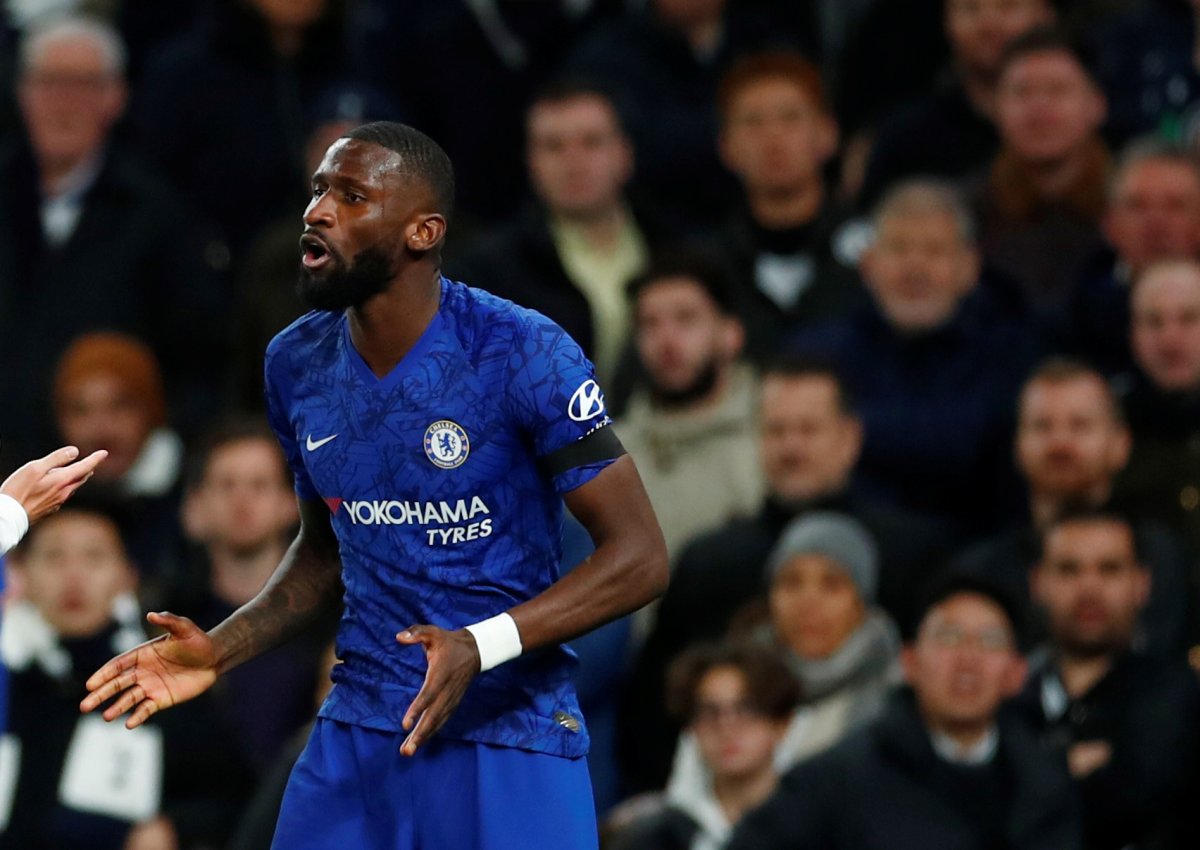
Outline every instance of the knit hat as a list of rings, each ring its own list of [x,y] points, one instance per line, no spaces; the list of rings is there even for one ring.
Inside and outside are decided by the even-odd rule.
[[[805,555],[822,555],[833,561],[846,572],[855,584],[862,599],[868,603],[874,600],[879,575],[879,557],[877,548],[871,534],[860,522],[844,514],[817,510],[792,521],[784,530],[767,561],[767,577],[773,581],[780,569],[793,558]]]

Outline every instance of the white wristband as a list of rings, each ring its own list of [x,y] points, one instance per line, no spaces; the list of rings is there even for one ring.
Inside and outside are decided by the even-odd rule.
[[[481,662],[480,672],[484,672],[519,656],[522,651],[521,639],[516,623],[510,615],[506,612],[465,627],[475,639]]]
[[[29,518],[23,506],[14,498],[6,494],[0,494],[0,555],[5,553],[19,542],[29,528]]]

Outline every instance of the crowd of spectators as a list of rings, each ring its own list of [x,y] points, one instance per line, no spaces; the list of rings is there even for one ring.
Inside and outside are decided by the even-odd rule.
[[[3,0],[0,20],[0,475],[64,442],[110,457],[68,508],[39,525],[5,563],[0,678],[0,850],[266,850],[284,778],[327,682],[336,618],[298,642],[236,670],[209,694],[132,732],[77,713],[84,678],[109,656],[150,636],[139,612],[168,609],[210,628],[258,592],[285,551],[298,518],[288,468],[264,416],[261,357],[268,341],[302,313],[294,291],[308,178],[331,140],[370,119],[410,122],[447,148],[458,176],[443,273],[541,311],[568,330],[594,361],[618,435],[637,464],[669,544],[673,582],[659,603],[573,642],[593,744],[590,763],[604,846],[624,850],[806,847],[1178,850],[1200,840],[1200,268],[1200,0]],[[587,534],[568,516],[562,570],[587,557]]]

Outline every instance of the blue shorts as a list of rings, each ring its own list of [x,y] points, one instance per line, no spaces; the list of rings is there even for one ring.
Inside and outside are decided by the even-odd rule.
[[[374,730],[319,718],[286,786],[272,850],[527,850],[534,847],[561,850],[596,850],[598,843],[595,811],[586,761],[471,742],[432,739],[411,758],[398,754],[405,735]]]

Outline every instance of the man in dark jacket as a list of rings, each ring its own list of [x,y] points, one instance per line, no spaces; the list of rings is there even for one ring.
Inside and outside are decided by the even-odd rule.
[[[1008,319],[979,278],[980,263],[971,218],[961,198],[948,184],[916,179],[893,188],[875,209],[875,242],[862,257],[860,268],[873,302],[841,321],[803,331],[791,342],[795,351],[830,358],[843,368],[865,426],[860,473],[881,497],[912,512],[949,522],[951,531],[962,536],[991,526],[1003,516],[1000,486],[979,487],[981,481],[997,482],[1008,466],[1004,463],[1013,400],[1034,357],[1028,327]]]
[[[904,651],[903,662],[910,689],[897,692],[881,719],[832,750],[791,770],[772,799],[743,820],[729,845],[730,850],[843,850],[938,848],[942,850],[1071,850],[1080,846],[1079,823],[1067,773],[1061,758],[1043,749],[1020,717],[1006,714],[1000,704],[1018,691],[1026,667],[1016,649],[1015,627],[1006,598],[985,583],[952,576],[932,596],[914,640]]]
[[[624,283],[643,269],[652,251],[661,244],[668,233],[640,208],[632,207],[625,194],[632,174],[634,151],[608,94],[589,84],[566,81],[542,91],[527,112],[527,161],[536,201],[515,219],[484,237],[459,260],[449,264],[448,274],[543,313],[566,329],[595,363],[602,380],[612,377],[629,336],[630,318]]]
[[[1153,581],[1140,553],[1135,529],[1127,519],[1111,512],[1082,512],[1062,517],[1043,534],[1041,558],[1031,577],[1035,600],[1046,610],[1051,638],[1048,655],[1033,671],[1020,700],[1049,743],[1063,751],[1081,795],[1086,844],[1089,850],[1116,850],[1131,846],[1196,847],[1179,840],[1178,829],[1195,821],[1195,791],[1200,761],[1200,684],[1181,656],[1148,655],[1136,648],[1136,625]]]
[[[859,199],[860,203],[871,206],[894,181],[918,175],[935,175],[953,179],[963,178],[985,166],[1000,146],[993,118],[997,71],[1003,50],[1010,41],[1033,26],[1050,22],[1054,15],[1054,4],[1048,0],[947,0],[942,21],[951,51],[951,61],[932,88],[901,104],[881,119],[873,142]]]
[[[1026,384],[1020,396],[1015,455],[1021,473],[1028,485],[1029,518],[971,547],[958,558],[959,567],[1004,585],[1014,597],[1029,601],[1028,574],[1038,557],[1040,537],[1062,511],[1077,506],[1100,506],[1111,499],[1116,474],[1124,467],[1130,452],[1130,434],[1113,393],[1100,374],[1084,364],[1066,359],[1052,359],[1041,365]],[[1140,620],[1140,633],[1149,649],[1178,653],[1186,646],[1195,628],[1191,581],[1191,559],[1182,542],[1166,525],[1147,518],[1137,520],[1136,526],[1143,545],[1143,561],[1153,576],[1149,601]],[[1027,611],[1026,637],[1037,642],[1045,633],[1033,611]]]
[[[1139,370],[1122,399],[1134,439],[1129,462],[1116,483],[1118,493],[1148,515],[1170,525],[1189,543],[1193,556],[1200,555],[1200,262],[1193,261],[1166,261],[1151,266],[1139,279],[1133,294],[1131,344]]]
[[[802,323],[839,318],[868,300],[849,260],[838,256],[837,246],[842,218],[825,184],[825,167],[837,151],[838,130],[824,98],[821,76],[813,65],[796,54],[776,51],[749,55],[734,65],[722,80],[716,101],[721,120],[719,141],[722,160],[739,181],[743,197],[718,234],[721,247],[736,277],[736,305],[747,329],[748,353],[759,358],[775,352],[786,334]]]
[[[124,109],[123,52],[119,38],[107,25],[81,18],[66,18],[31,29],[23,41],[18,94],[30,149],[6,144],[0,152],[0,326],[0,360],[9,365],[0,376],[0,397],[20,402],[0,405],[0,429],[5,445],[0,470],[54,440],[50,416],[50,377],[56,360],[74,336],[100,329],[130,332],[151,343],[166,372],[174,413],[195,418],[212,410],[225,355],[220,320],[225,307],[223,291],[204,260],[202,244],[179,198],[115,145],[110,132]]]

